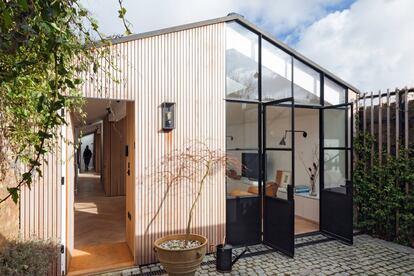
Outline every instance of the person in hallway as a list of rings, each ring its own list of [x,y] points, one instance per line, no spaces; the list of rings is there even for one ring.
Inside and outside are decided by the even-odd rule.
[[[87,145],[83,153],[84,162],[85,166],[85,171],[88,171],[88,169],[91,157],[92,157],[92,153],[91,150],[90,150],[88,145]]]

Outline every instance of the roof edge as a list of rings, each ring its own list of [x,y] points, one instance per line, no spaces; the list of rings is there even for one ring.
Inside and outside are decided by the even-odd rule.
[[[187,24],[170,27],[152,31],[124,36],[118,38],[114,38],[109,40],[112,44],[117,44],[131,41],[156,36],[168,33],[177,32],[189,29],[215,24],[233,21],[236,21],[262,35],[266,39],[275,44],[291,55],[318,71],[323,72],[327,76],[337,82],[340,83],[360,95],[360,90],[346,81],[345,81],[328,70],[324,68],[281,41],[277,39],[270,33],[266,31],[244,18],[243,16],[236,13],[230,13],[229,15],[222,17]]]

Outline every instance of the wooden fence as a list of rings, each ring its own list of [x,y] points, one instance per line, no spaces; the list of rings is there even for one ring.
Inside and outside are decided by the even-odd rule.
[[[408,148],[414,146],[414,88],[405,88],[403,89],[396,89],[393,91],[388,90],[385,92],[380,91],[376,92],[372,92],[361,94],[357,103],[357,108],[359,121],[358,130],[370,134],[375,138],[375,142],[371,150],[372,154],[376,151],[394,155],[398,153],[401,146]]]

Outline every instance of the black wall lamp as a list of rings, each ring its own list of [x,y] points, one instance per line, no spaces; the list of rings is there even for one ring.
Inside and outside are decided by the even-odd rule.
[[[175,103],[171,102],[163,102],[161,106],[162,110],[162,129],[165,130],[171,130],[175,128]]]
[[[303,137],[306,138],[307,136],[307,132],[302,130],[293,130],[295,131],[289,130],[285,130],[284,136],[283,137],[279,143],[279,145],[286,145],[286,137],[288,132],[298,132],[302,133]]]

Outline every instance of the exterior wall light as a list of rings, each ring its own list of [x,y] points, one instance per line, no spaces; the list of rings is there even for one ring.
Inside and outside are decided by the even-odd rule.
[[[171,130],[175,128],[175,103],[171,102],[163,102],[161,106],[162,108],[162,129],[165,130]]]

